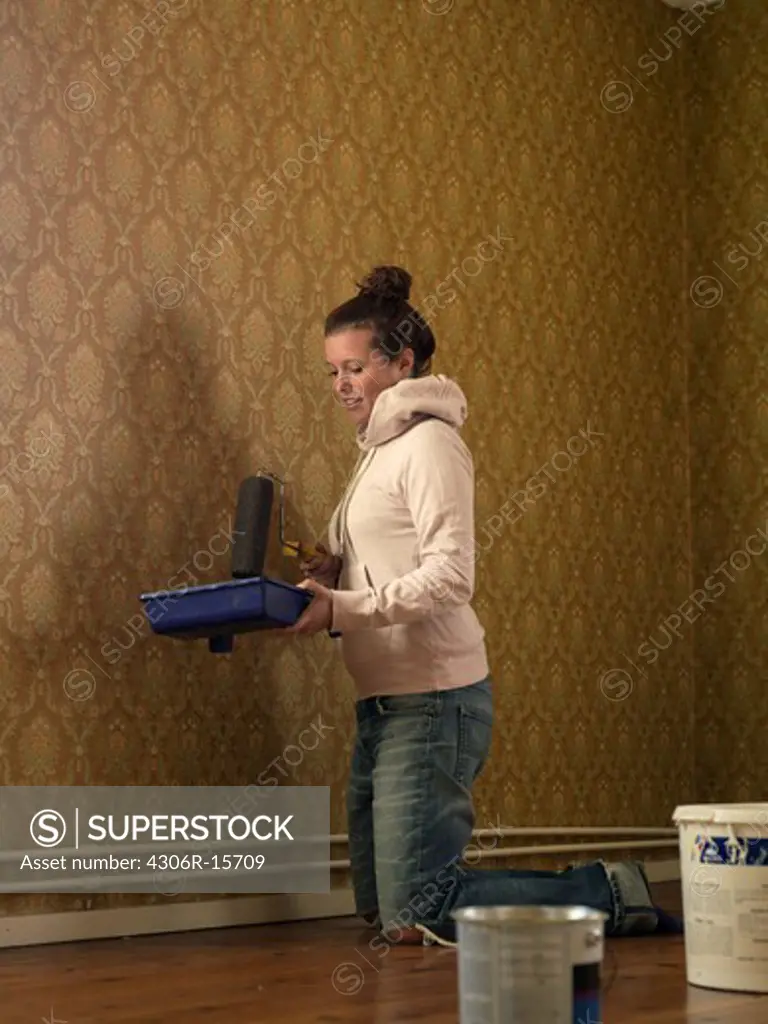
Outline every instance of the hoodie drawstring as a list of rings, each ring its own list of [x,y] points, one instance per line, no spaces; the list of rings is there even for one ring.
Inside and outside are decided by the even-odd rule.
[[[349,481],[335,512],[334,516],[339,552],[339,556],[343,561],[348,542],[347,521],[347,511],[352,496],[367,466],[363,464],[372,460],[375,449],[361,452],[350,476]]]

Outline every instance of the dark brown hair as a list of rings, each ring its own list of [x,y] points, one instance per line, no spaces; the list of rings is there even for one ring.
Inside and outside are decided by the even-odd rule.
[[[414,357],[413,376],[421,376],[429,373],[436,344],[432,330],[421,315],[408,301],[412,279],[408,271],[396,266],[376,266],[358,285],[358,294],[340,305],[329,314],[325,323],[325,336],[353,328],[369,328],[373,331],[372,348],[388,360],[396,357],[406,348],[412,349]]]

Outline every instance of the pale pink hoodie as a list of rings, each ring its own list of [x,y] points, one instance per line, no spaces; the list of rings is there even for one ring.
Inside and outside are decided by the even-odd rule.
[[[474,587],[474,473],[472,456],[458,433],[467,415],[466,399],[458,385],[442,375],[404,380],[379,394],[366,428],[357,435],[362,456],[329,526],[330,551],[342,557],[343,566],[337,589],[333,593],[333,631],[340,631],[344,661],[361,697],[451,689],[478,682],[489,675],[484,632],[470,604]]]

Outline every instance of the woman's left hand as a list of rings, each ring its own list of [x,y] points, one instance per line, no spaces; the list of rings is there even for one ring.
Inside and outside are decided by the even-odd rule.
[[[308,606],[299,619],[294,625],[288,628],[287,632],[312,635],[322,631],[330,630],[332,623],[333,604],[332,593],[329,589],[312,579],[306,579],[298,586],[313,592],[314,596]]]

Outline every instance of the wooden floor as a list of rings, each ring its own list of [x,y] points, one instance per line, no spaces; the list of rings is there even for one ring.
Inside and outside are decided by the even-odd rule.
[[[351,920],[309,923],[0,951],[0,1021],[4,1024],[117,1024],[303,1024],[307,1022],[385,1024],[418,1020],[424,1024],[457,1023],[456,953],[445,948],[400,947],[383,953],[370,947],[371,934]],[[768,997],[711,992],[686,986],[682,937],[651,938],[608,941],[604,969],[603,1024],[767,1024]]]

